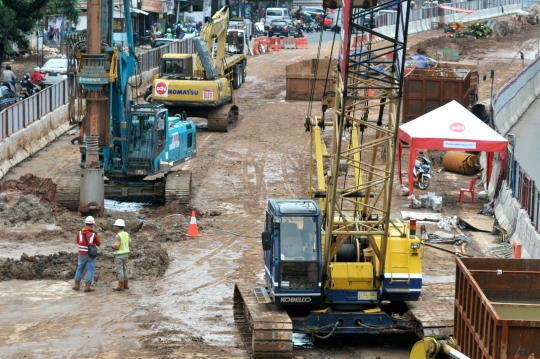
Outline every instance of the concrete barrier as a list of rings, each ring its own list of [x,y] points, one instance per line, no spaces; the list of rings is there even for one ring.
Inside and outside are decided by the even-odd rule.
[[[61,106],[45,115],[25,128],[15,132],[0,142],[0,180],[4,177],[10,169],[45,147],[72,127],[74,126],[69,123],[69,119],[68,104]],[[152,84],[154,77],[158,72],[158,68],[156,68],[142,73],[142,77],[141,90]],[[130,79],[130,83],[135,84],[141,80],[138,76],[134,76]],[[85,111],[85,103],[83,100],[81,110]]]
[[[498,197],[495,203],[495,216],[500,227],[504,230],[509,243],[512,244],[518,240],[521,244],[521,258],[525,258],[540,259],[540,235],[536,230],[529,217],[526,210],[522,209],[518,201],[512,196],[510,188],[507,185],[506,181],[503,181]]]

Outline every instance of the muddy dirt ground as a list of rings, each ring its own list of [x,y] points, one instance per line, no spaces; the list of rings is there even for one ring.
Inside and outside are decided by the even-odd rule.
[[[309,135],[304,131],[303,123],[308,107],[308,102],[285,101],[285,66],[295,61],[314,58],[318,48],[313,44],[307,50],[285,50],[248,59],[248,78],[235,97],[244,117],[238,126],[230,133],[197,132],[198,157],[182,166],[192,171],[192,207],[173,204],[165,208],[157,206],[129,206],[108,202],[106,215],[97,222],[105,248],[113,242],[112,222],[117,218],[128,219],[128,230],[133,234],[135,255],[130,259],[134,275],[129,292],[113,293],[114,277],[110,252],[103,250],[97,264],[96,292],[89,294],[71,291],[76,249],[74,236],[84,219],[76,214],[55,210],[54,197],[48,202],[39,192],[17,188],[17,182],[8,183],[0,198],[0,264],[0,357],[7,358],[95,357],[104,358],[205,358],[247,358],[232,316],[232,299],[234,282],[261,283],[263,278],[260,238],[267,198],[304,198],[307,192]],[[413,335],[342,337],[313,343],[307,337],[295,336],[295,356],[313,359],[376,358],[406,359],[415,339]],[[535,57],[536,31],[531,30],[496,42],[475,40],[475,46],[461,56],[463,60],[474,61],[479,65],[481,76],[496,69],[496,90],[521,68],[518,52],[523,51],[527,61]],[[72,136],[65,135],[8,173],[6,180],[16,180],[30,174],[56,183],[66,171],[77,165],[78,148],[69,142]],[[436,171],[429,190],[443,196],[443,216],[478,212],[483,206],[483,202],[458,204],[459,189],[468,185],[471,176]],[[454,273],[454,255],[428,248],[424,260],[425,285],[451,285]],[[482,257],[486,247],[500,240],[486,233],[465,229],[474,241],[466,250],[471,254]],[[439,30],[409,36],[410,53],[419,42],[444,35]],[[196,210],[201,237],[186,238],[191,210]],[[398,217],[406,209],[407,199],[395,193],[392,212]],[[489,84],[482,82],[480,99],[489,96]],[[13,209],[15,203],[31,207],[33,211],[18,211]],[[321,55],[330,55],[330,42],[322,45]],[[14,220],[5,221],[3,213],[8,213]],[[315,104],[313,114],[317,115],[321,112]]]

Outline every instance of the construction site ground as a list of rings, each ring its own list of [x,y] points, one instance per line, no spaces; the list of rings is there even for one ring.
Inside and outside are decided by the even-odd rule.
[[[233,319],[232,304],[234,282],[262,283],[264,271],[260,241],[267,198],[306,198],[309,167],[309,136],[303,126],[309,102],[285,101],[285,66],[295,61],[316,58],[317,46],[313,43],[308,50],[285,50],[248,59],[248,77],[235,96],[243,117],[238,126],[228,133],[197,132],[197,157],[183,166],[193,172],[191,207],[174,203],[165,207],[108,203],[107,215],[97,221],[105,248],[113,242],[112,222],[119,217],[126,219],[128,231],[133,234],[132,274],[129,292],[112,292],[115,280],[111,249],[103,248],[97,262],[94,294],[71,291],[76,262],[75,233],[84,221],[77,213],[64,212],[55,202],[54,185],[69,169],[78,166],[78,147],[70,143],[71,135],[65,134],[49,146],[12,170],[0,185],[0,321],[0,357],[5,358],[206,358],[247,358]],[[487,75],[488,81],[481,81],[480,98],[489,98],[489,70],[495,69],[495,91],[523,67],[518,53],[524,52],[526,63],[536,55],[537,29],[528,30],[502,39],[467,40],[459,45],[461,60],[478,63],[480,76]],[[294,356],[313,359],[334,358],[407,358],[416,337],[412,335],[373,336],[338,337],[312,342],[309,337],[295,336]],[[430,313],[435,320],[453,322],[452,304],[455,255],[427,247],[424,262],[424,297],[437,297],[441,305]],[[479,200],[473,205],[468,194],[463,204],[458,202],[460,188],[467,187],[471,177],[443,171],[435,163],[430,190],[443,197],[442,217],[477,213],[486,202]],[[501,241],[499,237],[467,228],[463,231],[474,239],[466,253],[485,257],[485,248]],[[423,41],[438,37],[433,46],[449,47],[440,29],[409,36],[410,55],[414,54]],[[193,239],[185,236],[192,208],[196,211],[201,236]],[[394,193],[393,212],[400,219],[402,210],[407,210],[408,197],[400,197],[396,189]],[[330,56],[331,43],[323,43],[320,56]],[[319,105],[315,102],[311,115],[320,115]],[[437,226],[432,222],[427,225],[431,232]],[[452,251],[458,250],[449,245],[439,245]]]

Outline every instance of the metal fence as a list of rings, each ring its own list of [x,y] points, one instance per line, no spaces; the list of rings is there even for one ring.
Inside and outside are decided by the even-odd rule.
[[[172,53],[188,53],[192,54],[196,52],[191,38],[187,39],[183,39],[179,41],[174,41],[167,45],[152,49],[147,52],[138,55],[138,58],[140,70],[142,72],[148,71],[159,66],[159,61],[163,54]]]
[[[471,10],[479,10],[522,3],[523,0],[473,0],[464,2],[448,3],[443,4],[443,5],[456,8]],[[429,8],[423,8],[411,10],[409,18],[410,21],[414,21],[440,17],[448,15],[456,14],[456,11],[437,7],[431,7]],[[379,27],[395,25],[397,17],[396,14],[390,13],[386,13],[376,17],[375,27]],[[461,13],[464,17],[469,14]]]
[[[512,156],[511,149],[508,149],[505,161],[505,165],[503,175],[503,179],[509,184],[515,199],[519,202],[521,206],[527,213],[535,229],[538,231],[538,226],[540,219],[540,192],[536,186],[536,182],[532,179]]]
[[[0,141],[8,137],[15,132],[26,127],[43,116],[53,111],[62,105],[67,104],[69,100],[69,88],[68,81],[64,80],[52,86],[48,87],[34,95],[26,99],[15,104],[0,112]],[[150,50],[142,54],[138,55],[139,64],[141,73],[147,71],[159,66],[159,61],[162,55],[168,53],[194,53],[194,47],[191,38],[178,41],[176,41],[164,46]]]
[[[24,128],[48,113],[67,103],[69,94],[68,81],[64,80],[43,90],[32,96],[9,107],[0,113],[0,141],[17,131]]]

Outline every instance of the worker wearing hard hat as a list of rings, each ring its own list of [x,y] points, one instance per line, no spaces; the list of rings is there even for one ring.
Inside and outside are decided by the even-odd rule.
[[[125,221],[121,219],[117,219],[114,225],[116,233],[114,244],[112,246],[114,250],[114,256],[115,268],[118,279],[118,286],[112,290],[119,291],[123,291],[129,289],[128,282],[128,261],[130,250],[132,244],[131,239],[128,233],[124,231],[125,225]]]
[[[86,270],[86,276],[84,292],[91,292],[95,290],[91,286],[91,285],[97,260],[97,246],[101,246],[101,241],[99,235],[93,230],[95,223],[93,216],[88,216],[85,220],[85,226],[77,233],[78,255],[78,264],[75,277],[75,283],[72,289],[78,291],[80,288],[80,284],[85,268]]]

